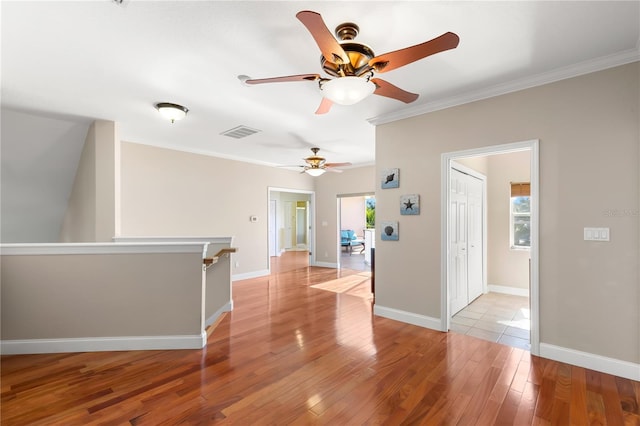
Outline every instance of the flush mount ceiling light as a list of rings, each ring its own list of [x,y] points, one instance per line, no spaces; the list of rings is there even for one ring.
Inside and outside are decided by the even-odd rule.
[[[155,107],[160,113],[164,117],[172,123],[176,121],[184,118],[189,110],[185,107],[174,103],[161,102],[156,104]]]
[[[324,82],[321,86],[324,96],[334,103],[341,105],[352,105],[361,101],[373,93],[376,87],[374,83],[364,78],[353,76],[346,76]]]

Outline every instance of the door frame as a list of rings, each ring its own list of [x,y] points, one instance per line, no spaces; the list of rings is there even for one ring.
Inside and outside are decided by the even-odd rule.
[[[451,165],[456,159],[524,151],[530,151],[531,215],[531,239],[530,256],[531,260],[530,275],[530,317],[531,327],[530,334],[531,354],[539,356],[540,350],[539,319],[539,139],[532,140],[445,153],[441,154],[441,330],[447,332],[450,326],[449,293],[448,279],[449,275],[449,215],[450,173]]]
[[[316,237],[315,230],[316,204],[315,191],[303,190],[287,188],[273,187],[268,187],[268,201],[267,205],[270,206],[272,198],[272,192],[280,192],[298,194],[304,194],[309,195],[308,208],[307,207],[308,221],[308,242],[307,247],[309,251],[309,265],[313,267],[316,263]],[[271,263],[270,261],[269,250],[267,250],[267,268],[270,275],[271,272]],[[272,218],[268,217],[267,224],[267,245],[269,238],[269,224]],[[267,214],[270,215],[270,208],[267,208]]]
[[[342,198],[347,198],[362,197],[373,196],[375,199],[375,192],[361,192],[357,193],[351,193],[337,194],[336,197],[337,231],[336,242],[337,240],[336,255],[336,261],[337,269],[342,269],[341,260],[342,249],[341,242],[341,236],[340,232],[342,224]],[[366,226],[366,215],[365,217],[365,228]],[[366,207],[366,200],[365,202],[365,209]],[[370,249],[369,247],[364,249]]]

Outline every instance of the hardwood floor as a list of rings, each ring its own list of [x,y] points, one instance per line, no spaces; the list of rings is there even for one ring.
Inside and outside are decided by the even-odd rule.
[[[234,282],[234,311],[223,318],[211,334],[204,350],[114,352],[5,356],[1,360],[1,425],[43,425],[130,424],[135,425],[190,424],[280,425],[305,424],[357,425],[361,424],[556,425],[640,425],[640,383],[532,356],[527,351],[454,333],[442,333],[374,316],[370,299],[313,288],[311,285],[362,272],[305,267],[306,253],[287,253],[273,264],[271,277]]]

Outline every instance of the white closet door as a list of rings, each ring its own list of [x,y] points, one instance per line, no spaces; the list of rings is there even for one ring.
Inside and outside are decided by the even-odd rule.
[[[450,297],[450,315],[453,315],[468,305],[467,258],[467,188],[466,175],[452,168],[451,172],[449,217],[450,227],[449,283]]]

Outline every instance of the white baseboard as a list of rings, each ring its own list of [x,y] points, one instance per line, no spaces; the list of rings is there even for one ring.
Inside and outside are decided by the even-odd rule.
[[[321,262],[317,262],[317,261],[311,266],[324,267],[329,268],[336,269],[338,268],[338,264],[337,263]]]
[[[239,274],[232,275],[231,281],[235,281],[249,279],[256,278],[269,275],[269,270],[258,270],[260,271],[255,271],[247,273]]]
[[[601,372],[638,381],[640,381],[640,364],[630,362],[579,351],[544,343],[540,343],[540,356],[546,358]]]
[[[529,289],[513,287],[496,285],[489,284],[487,287],[489,292],[492,292],[518,296],[529,297]]]
[[[77,352],[116,351],[144,350],[202,349],[205,345],[207,336],[204,331],[199,335],[155,336],[96,337],[92,338],[30,339],[26,340],[6,340],[0,341],[0,354],[5,355]]]
[[[205,327],[207,327],[214,323],[224,312],[231,312],[233,309],[233,301],[230,301],[224,305],[208,318],[205,321]]]
[[[419,326],[439,331],[443,331],[441,328],[441,321],[440,319],[417,314],[386,307],[375,304],[373,314],[383,317]]]

